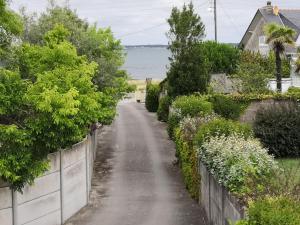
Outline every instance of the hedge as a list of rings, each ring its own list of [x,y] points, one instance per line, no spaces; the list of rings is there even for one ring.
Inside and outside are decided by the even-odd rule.
[[[200,181],[200,177],[198,171],[199,166],[198,165],[198,155],[193,144],[194,137],[198,130],[200,126],[212,120],[216,119],[216,115],[212,114],[204,117],[196,117],[192,118],[188,116],[183,119],[180,123],[179,127],[175,129],[176,155],[179,161],[183,176],[186,187],[190,194],[193,198],[198,199],[199,195]]]
[[[172,106],[172,110],[169,115],[168,122],[168,132],[170,137],[173,137],[174,131],[174,130],[181,120],[185,117],[189,115],[189,116],[194,117],[200,115],[207,115],[212,113],[213,112],[212,105],[210,102],[206,101],[203,97],[199,96],[191,95],[193,96],[183,96],[179,97],[173,102]]]
[[[213,105],[214,112],[218,114],[227,119],[238,120],[241,114],[248,105],[248,104],[233,100],[229,95],[225,95],[217,94],[209,97],[209,100]]]
[[[277,157],[300,157],[300,107],[293,104],[289,105],[273,105],[272,107],[264,108],[258,111],[256,117],[254,124],[254,130],[255,136],[259,138],[265,146],[269,148],[269,152]]]
[[[239,134],[245,137],[245,138],[250,137],[253,135],[252,129],[251,129],[250,125],[245,124],[241,124],[241,123],[229,120],[227,120],[223,118],[219,118],[214,120],[213,120],[202,126],[201,127],[198,131],[196,135],[195,134],[194,143],[199,147],[201,147],[204,142],[208,139],[212,137],[223,135],[224,136],[228,136],[234,134]]]
[[[159,85],[155,84],[148,84],[146,90],[146,100],[145,104],[148,111],[151,112],[157,112],[159,104],[159,99],[160,89]]]
[[[248,209],[248,218],[242,221],[239,221],[236,225],[300,225],[300,202],[290,198],[286,197],[266,197],[268,198],[261,199],[251,203]]]
[[[159,100],[159,104],[157,112],[158,120],[160,121],[167,122],[168,120],[169,112],[169,108],[171,104],[171,98],[169,96],[165,96],[163,97]]]

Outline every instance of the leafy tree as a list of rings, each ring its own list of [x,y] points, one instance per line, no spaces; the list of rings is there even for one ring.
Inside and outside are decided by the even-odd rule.
[[[46,158],[48,154],[67,147],[81,140],[89,132],[89,126],[97,121],[106,122],[112,119],[115,113],[112,97],[110,93],[98,92],[92,81],[97,69],[97,64],[88,62],[86,56],[78,56],[76,48],[66,40],[68,32],[62,25],[57,25],[54,30],[48,32],[45,37],[45,46],[24,44],[20,53],[20,73],[1,70],[0,76],[0,176],[11,184],[13,188],[20,190],[25,184],[33,182],[34,178],[44,172],[47,168]]]
[[[275,54],[276,62],[276,71],[277,87],[277,91],[281,93],[282,91],[282,62],[281,55],[285,52],[286,46],[287,45],[295,45],[294,40],[296,32],[292,29],[288,27],[277,25],[279,24],[272,23],[271,24],[267,24],[264,29],[265,29],[265,33],[267,36],[267,43],[270,44]]]
[[[276,71],[275,60],[275,56],[273,52],[270,52],[269,56],[264,56],[257,52],[246,51],[242,51],[240,55],[239,63],[238,64],[236,73],[230,76],[238,79],[237,85],[239,90],[244,93],[264,93],[269,92],[267,85],[268,85],[269,79],[275,77]],[[282,73],[283,77],[290,77],[290,61],[283,57],[282,62]]]
[[[296,71],[294,72],[299,73],[300,73],[300,55],[298,55],[298,57],[295,64],[296,64]],[[298,49],[298,54],[300,54],[300,49]]]
[[[240,56],[240,50],[237,48],[229,44],[218,43],[213,41],[207,41],[202,43],[205,51],[205,54],[209,62],[211,68],[210,71],[212,73],[221,73],[232,74],[236,72],[236,71]]]
[[[126,82],[120,82],[120,79],[127,80],[128,76],[124,71],[120,71],[120,67],[123,65],[125,57],[124,50],[121,44],[120,40],[115,39],[111,30],[98,28],[94,25],[90,26],[87,21],[80,19],[76,13],[76,12],[67,7],[61,7],[55,4],[54,0],[47,9],[45,13],[42,13],[40,17],[33,15],[27,15],[24,9],[22,11],[22,15],[26,28],[24,33],[23,40],[33,44],[37,44],[41,45],[45,42],[44,37],[46,33],[54,28],[58,24],[62,24],[70,33],[68,40],[77,48],[79,55],[86,55],[89,61],[98,63],[98,69],[93,79],[95,84],[97,84],[99,90],[104,91],[104,89],[114,87],[116,93],[122,92],[122,89],[129,88]],[[126,84],[126,86],[117,86],[121,84]],[[117,95],[114,97],[118,97],[118,93]]]
[[[192,2],[188,6],[184,5],[182,10],[175,7],[172,11],[171,15],[168,21],[170,29],[167,35],[169,39],[169,48],[172,54],[170,58],[170,68],[167,74],[168,84],[168,94],[172,97],[188,94],[195,92],[205,92],[209,81],[209,66],[207,60],[204,55],[204,50],[202,45],[201,47],[201,41],[204,36],[205,28],[199,16],[194,12],[194,8]]]
[[[14,12],[8,8],[7,4],[7,0],[0,0],[0,38],[0,45],[1,49],[5,47],[11,43],[11,38],[12,40],[13,36],[20,35],[23,29],[22,25],[22,21],[20,17]]]

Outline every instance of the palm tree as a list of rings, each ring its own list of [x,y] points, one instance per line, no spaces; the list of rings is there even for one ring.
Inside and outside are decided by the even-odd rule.
[[[291,28],[279,25],[274,23],[269,23],[271,24],[267,24],[264,28],[265,34],[267,38],[267,42],[273,50],[275,54],[276,60],[276,73],[277,87],[277,91],[281,93],[282,91],[282,72],[281,57],[285,51],[287,45],[294,46],[295,44],[295,39],[296,31]]]
[[[295,63],[296,67],[296,73],[300,73],[300,48],[298,48],[298,58]]]

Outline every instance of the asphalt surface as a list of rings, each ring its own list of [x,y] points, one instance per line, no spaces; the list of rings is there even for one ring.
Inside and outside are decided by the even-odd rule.
[[[66,223],[68,225],[205,225],[204,213],[200,206],[195,201],[191,199],[184,186],[181,174],[178,166],[174,164],[175,158],[175,148],[173,143],[168,138],[164,123],[158,122],[155,115],[147,112],[144,105],[136,103],[123,102],[118,105],[118,116],[112,125],[104,128],[99,136],[99,140],[93,182],[93,186],[91,196],[91,202],[88,206]]]

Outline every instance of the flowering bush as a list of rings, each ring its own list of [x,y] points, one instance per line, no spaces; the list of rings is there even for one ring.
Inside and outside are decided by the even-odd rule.
[[[199,155],[201,160],[210,172],[220,184],[224,185],[230,191],[240,197],[250,197],[255,193],[261,192],[265,189],[264,184],[272,175],[274,171],[278,169],[273,157],[274,156],[269,155],[267,149],[263,148],[258,140],[250,138],[246,139],[240,135],[231,135],[227,137],[223,135],[218,137],[211,137],[209,140],[205,141],[199,149]]]
[[[210,115],[208,115],[196,117],[192,117],[188,116],[184,118],[180,121],[179,128],[182,135],[185,141],[192,143],[195,136],[200,126],[205,124],[218,118],[220,117],[217,114],[213,113]]]
[[[169,114],[168,125],[168,132],[170,137],[173,137],[174,133],[174,129],[178,126],[180,122],[184,117],[189,116],[194,117],[202,115],[208,115],[212,113],[213,112],[212,105],[210,102],[206,101],[203,97],[199,96],[195,96],[194,95],[190,96],[181,96],[176,99],[173,103]]]

